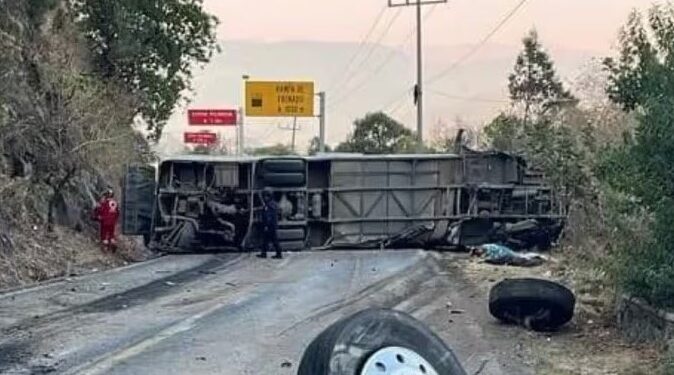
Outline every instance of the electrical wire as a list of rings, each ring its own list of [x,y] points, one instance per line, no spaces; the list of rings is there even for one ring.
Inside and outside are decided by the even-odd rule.
[[[388,8],[385,4],[376,17],[375,20],[363,38],[360,42],[356,50],[349,60],[344,70],[340,74],[335,76],[335,80],[328,86],[329,88],[328,92],[332,92],[332,91],[339,80],[336,78],[348,77],[348,74],[351,70],[352,65],[354,64],[361,51],[365,46],[367,42],[370,38],[383,18],[385,13]]]
[[[337,99],[330,103],[330,108],[332,109],[347,99],[354,93],[362,89],[369,81],[382,72],[385,67],[392,61],[394,56],[398,53],[398,49],[403,48],[412,38],[416,32],[416,26],[407,35],[403,41],[398,46],[391,49],[382,62],[374,71],[372,71],[362,80],[348,91],[347,92],[337,96]],[[435,4],[425,13],[423,22],[426,22],[437,8],[437,4]]]
[[[336,94],[344,87],[347,87],[353,78],[357,76],[365,65],[370,59],[375,51],[380,48],[382,41],[386,37],[397,20],[402,12],[402,9],[398,9],[394,15],[389,21],[384,30],[379,36],[376,41],[373,42],[364,57],[357,66],[353,70],[354,74],[348,75],[343,84],[339,86],[334,90],[332,95],[336,97],[342,97],[343,95]]]
[[[529,0],[520,0],[518,4],[506,14],[496,26],[480,40],[478,44],[472,48],[451,65],[447,68],[425,81],[425,83],[429,84],[446,76],[459,66],[472,57],[476,53],[503,27],[508,23],[527,2]]]
[[[464,101],[469,101],[489,103],[510,103],[509,100],[502,99],[488,98],[472,97],[455,95],[444,92],[439,90],[433,89],[426,90],[430,93],[450,99]]]

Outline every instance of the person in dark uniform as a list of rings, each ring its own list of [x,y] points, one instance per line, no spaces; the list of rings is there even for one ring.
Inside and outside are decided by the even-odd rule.
[[[273,195],[270,189],[265,189],[262,194],[263,205],[262,210],[263,247],[261,252],[258,256],[261,258],[267,258],[267,252],[270,245],[272,245],[276,253],[273,257],[275,259],[282,259],[282,253],[277,234],[278,224],[278,205],[273,199]]]

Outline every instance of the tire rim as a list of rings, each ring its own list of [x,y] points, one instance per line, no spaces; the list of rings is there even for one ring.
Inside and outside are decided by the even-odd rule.
[[[360,375],[438,375],[438,372],[419,354],[411,350],[400,347],[386,347],[372,354],[361,370]]]

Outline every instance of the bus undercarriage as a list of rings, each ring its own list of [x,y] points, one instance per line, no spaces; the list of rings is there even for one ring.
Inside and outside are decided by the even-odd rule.
[[[187,156],[165,159],[156,169],[146,166],[133,166],[128,169],[123,198],[123,226],[125,235],[144,235],[148,246],[166,252],[223,251],[249,251],[260,246],[260,232],[257,224],[261,202],[260,192],[266,188],[272,190],[280,211],[278,235],[282,248],[287,251],[336,248],[362,249],[381,248],[449,248],[495,242],[505,243],[515,248],[548,247],[559,237],[563,223],[563,211],[553,190],[543,182],[541,175],[530,171],[522,159],[508,154],[493,152],[475,152],[458,155],[332,155],[309,157],[274,157],[268,158]]]

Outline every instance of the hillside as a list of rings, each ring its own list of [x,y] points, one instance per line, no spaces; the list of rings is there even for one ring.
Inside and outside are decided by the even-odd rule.
[[[166,116],[180,98],[180,94],[189,79],[187,68],[207,58],[211,47],[212,17],[189,8],[190,23],[203,23],[196,36],[192,30],[178,35],[159,26],[153,29],[150,21],[142,31],[135,27],[136,18],[148,21],[155,17],[164,24],[184,24],[185,9],[179,5],[163,8],[167,13],[150,12],[138,2],[111,5],[95,0],[72,2],[61,0],[42,0],[26,1],[0,0],[0,102],[0,259],[0,288],[66,275],[81,267],[98,269],[137,259],[132,244],[122,246],[117,255],[102,254],[97,243],[97,225],[92,219],[92,209],[103,191],[110,187],[120,196],[122,179],[126,164],[147,162],[153,159],[146,136],[158,136]],[[166,40],[200,46],[178,53],[164,48]],[[187,61],[184,69],[175,69],[176,61]],[[143,32],[151,32],[153,39],[139,37]],[[152,63],[136,64],[144,59],[154,59]],[[147,131],[141,135],[138,124],[144,125]],[[116,12],[123,12],[125,17],[115,17]],[[137,55],[138,50],[146,51],[147,55]]]

